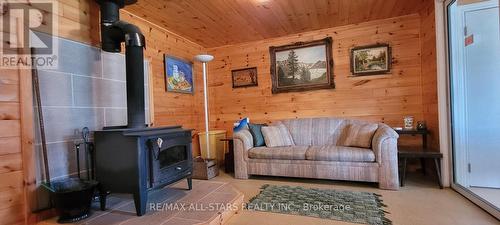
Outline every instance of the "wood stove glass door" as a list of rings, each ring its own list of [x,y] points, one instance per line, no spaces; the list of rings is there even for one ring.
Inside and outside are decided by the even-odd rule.
[[[187,152],[187,147],[184,145],[180,145],[178,146],[174,146],[160,151],[158,159],[160,168],[161,169],[168,167],[180,162],[187,160],[188,155]]]

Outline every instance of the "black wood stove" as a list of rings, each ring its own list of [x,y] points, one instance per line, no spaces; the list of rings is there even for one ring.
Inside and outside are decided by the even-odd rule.
[[[191,130],[187,130],[183,129],[179,126],[166,127],[137,129],[112,129],[95,132],[96,154],[96,178],[99,182],[101,186],[101,208],[105,208],[106,194],[109,191],[119,193],[133,193],[137,215],[142,216],[146,210],[148,191],[162,187],[182,179],[187,178],[188,184],[188,188],[191,189],[192,162],[191,139]]]
[[[134,3],[138,0],[95,0],[100,4],[101,16],[101,45],[103,50],[109,52],[121,52],[121,44],[125,42],[127,109],[128,125],[119,127],[108,127],[94,133],[96,161],[95,165],[96,178],[100,185],[100,191],[101,209],[104,210],[106,205],[106,193],[112,192],[133,194],[136,210],[138,216],[145,214],[146,210],[148,192],[185,178],[188,182],[188,188],[191,189],[192,160],[191,143],[191,130],[184,129],[180,126],[148,128],[145,124],[144,65],[143,49],[145,45],[145,40],[139,28],[119,19],[119,9],[126,5]]]

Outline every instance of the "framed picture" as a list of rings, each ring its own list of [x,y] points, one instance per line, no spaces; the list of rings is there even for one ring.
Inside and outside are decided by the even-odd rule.
[[[171,92],[188,93],[193,94],[193,88],[194,90],[193,81],[193,76],[192,63],[181,59],[166,55],[164,57],[166,80],[166,87],[167,91]]]
[[[242,69],[234,70],[231,71],[232,75],[232,82],[233,88],[247,87],[254,86],[258,86],[257,72],[257,68],[255,67],[251,67],[253,68],[246,68]]]
[[[288,45],[275,47],[270,47],[272,86],[272,93],[276,93],[298,91],[306,91],[320,89],[334,88],[332,49],[332,37],[309,42],[300,42]]]
[[[356,76],[361,75],[372,75],[389,73],[391,68],[391,47],[387,44],[377,44],[373,45],[356,47],[351,50],[351,73]]]

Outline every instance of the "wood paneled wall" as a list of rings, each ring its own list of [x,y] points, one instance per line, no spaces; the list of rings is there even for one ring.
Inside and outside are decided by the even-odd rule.
[[[57,4],[55,13],[50,10],[42,8],[38,8],[44,13],[44,18],[48,18],[49,15],[57,14],[58,25],[57,36],[84,43],[96,45],[99,44],[100,37],[99,28],[99,5],[93,0],[51,0]],[[51,32],[46,22],[34,29],[41,32]],[[29,5],[30,8],[36,7],[36,5]]]
[[[423,115],[428,127],[432,132],[430,136],[430,146],[436,149],[439,147],[439,134],[438,107],[437,84],[437,68],[436,45],[435,13],[434,0],[425,0],[426,6],[420,11],[421,21],[421,45],[422,59],[421,61],[422,73]]]
[[[154,120],[156,126],[180,124],[199,131],[203,126],[202,72],[200,63],[194,63],[195,91],[194,95],[170,93],[165,92],[163,55],[168,54],[188,60],[192,60],[193,56],[207,51],[215,56],[215,60],[209,64],[211,128],[231,130],[233,121],[247,116],[256,122],[267,122],[279,119],[301,117],[334,116],[357,118],[375,121],[380,121],[396,126],[401,126],[403,115],[414,115],[417,120],[425,119],[432,130],[437,134],[437,98],[435,98],[435,63],[430,56],[435,57],[435,46],[433,20],[433,9],[430,5],[418,14],[326,29],[271,39],[207,49],[180,36],[130,13],[125,10],[120,11],[122,18],[139,26],[146,36],[147,44],[145,55],[150,61],[153,80],[153,96]],[[27,220],[25,190],[31,182],[26,179],[34,168],[25,159],[31,157],[23,152],[23,144],[30,144],[23,136],[29,126],[24,123],[22,118],[29,118],[29,112],[23,111],[23,105],[31,103],[23,102],[21,96],[25,94],[19,70],[0,70],[0,212],[1,224],[23,223]],[[294,42],[320,39],[327,36],[333,37],[334,70],[336,89],[271,95],[268,46],[281,45]],[[59,4],[59,36],[73,40],[94,45],[99,44],[98,11],[95,1],[69,0],[57,0]],[[379,76],[351,77],[349,71],[349,50],[352,46],[371,44],[377,42],[386,42],[393,46],[393,69],[391,74]],[[230,70],[254,66],[258,67],[259,86],[232,90]],[[437,143],[437,139],[433,138],[433,143]]]
[[[201,63],[193,61],[194,56],[207,51],[201,46],[151,23],[124,10],[121,10],[121,19],[136,25],[141,29],[146,38],[146,45],[145,56],[151,63],[151,67],[153,82],[152,89],[155,126],[178,125],[183,125],[185,128],[194,129],[193,135],[198,133],[203,126],[204,122],[203,115],[203,86],[202,67]],[[194,86],[195,94],[186,94],[167,92],[165,87],[164,54],[174,56],[189,61],[193,62]],[[194,155],[199,154],[198,141],[195,135],[193,138]]]
[[[24,186],[23,181],[24,180],[22,151],[21,144],[21,115],[20,92],[19,87],[20,83],[19,70],[9,69],[0,69],[0,219],[0,224],[23,224],[26,217],[25,210]]]
[[[35,170],[33,140],[33,111],[31,75],[31,69],[0,69],[0,219],[0,224],[32,224],[39,220],[41,215],[33,214],[31,206],[36,199],[33,195],[36,187],[35,180]],[[57,12],[59,23],[59,36],[85,43],[94,44],[99,40],[99,33],[91,31],[97,27],[91,22],[91,18],[98,18],[98,12],[94,1],[66,0],[62,1],[54,0],[59,2]],[[38,31],[46,32],[46,28],[42,25]],[[41,10],[50,16],[50,11]],[[21,52],[26,55],[30,52]]]
[[[178,125],[182,125],[186,128],[193,129],[195,134],[202,127],[204,122],[202,114],[203,107],[202,70],[200,63],[194,63],[194,78],[195,93],[191,95],[189,94],[167,93],[165,90],[164,65],[163,60],[164,54],[170,55],[193,62],[194,55],[206,52],[204,47],[165,29],[129,12],[125,9],[120,10],[121,19],[129,22],[138,26],[145,35],[146,41],[145,58],[151,62],[152,89],[154,116],[153,120],[155,126]],[[58,0],[59,36],[65,38],[89,44],[96,46],[100,46],[99,19],[99,7],[94,1],[66,0],[64,1]],[[193,137],[194,151],[194,155],[198,154],[199,150],[197,138]]]
[[[173,56],[193,62],[194,55],[206,52],[204,47],[165,29],[127,11],[127,7],[124,9],[120,10],[121,19],[131,23],[137,25],[145,35],[146,41],[145,58],[151,62],[152,89],[154,116],[154,126],[179,125],[183,125],[185,128],[194,129],[194,135],[203,126],[204,120],[202,115],[203,105],[202,72],[202,68],[200,63],[194,63],[193,73],[195,78],[194,83],[195,93],[191,95],[190,94],[168,93],[165,90],[164,54]],[[63,1],[58,0],[59,6],[59,36],[96,46],[100,45],[99,20],[99,7],[94,1],[68,0]],[[193,137],[194,156],[198,154],[199,150],[197,138]]]
[[[29,202],[35,200],[29,196],[34,183],[34,165],[31,160],[33,151],[29,146],[33,142],[29,138],[33,123],[30,111],[33,102],[24,100],[32,100],[30,79],[22,79],[30,76],[30,70],[0,69],[0,219],[0,224],[22,224],[36,222],[41,215],[32,215]],[[204,122],[202,115],[202,79],[201,64],[194,63],[195,88],[196,92],[192,95],[186,94],[165,93],[163,61],[163,54],[167,54],[192,61],[194,55],[205,52],[204,48],[199,45],[122,10],[121,15],[123,19],[139,26],[144,33],[147,43],[145,56],[151,63],[151,71],[153,78],[153,101],[155,126],[181,124],[187,128],[199,130]],[[94,1],[68,0],[56,0],[59,4],[57,13],[59,21],[58,36],[72,40],[97,46],[100,42],[99,25],[99,14],[98,7]],[[194,137],[194,155],[199,154],[198,141]]]
[[[31,213],[28,202],[33,192],[35,176],[33,172],[35,167],[30,165],[33,161],[32,143],[33,139],[32,132],[32,123],[27,123],[27,118],[33,118],[32,110],[31,81],[30,70],[22,70],[12,69],[0,69],[0,219],[0,224],[23,224],[28,223]],[[22,25],[18,24],[15,34],[10,34],[15,38]],[[8,54],[26,54],[26,52],[12,52]],[[8,31],[0,30],[2,33]]]
[[[345,117],[384,122],[392,126],[401,126],[404,115],[413,115],[416,121],[424,119],[423,110],[421,66],[421,17],[417,14],[321,30],[242,44],[212,48],[208,51],[215,56],[215,60],[210,63],[210,78],[211,126],[217,128],[230,130],[234,121],[248,116],[253,122],[268,122],[279,119],[309,117],[328,116]],[[276,94],[271,94],[271,85],[269,51],[269,46],[277,46],[295,42],[321,39],[327,36],[333,37],[334,72],[336,89]],[[393,68],[390,74],[384,75],[357,77],[352,77],[349,68],[349,51],[352,47],[377,43],[388,43],[392,46],[393,60]],[[238,69],[247,67],[258,67],[258,87],[232,89],[231,70]]]

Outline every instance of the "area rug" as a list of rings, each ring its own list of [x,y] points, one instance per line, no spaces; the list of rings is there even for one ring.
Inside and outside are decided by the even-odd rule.
[[[389,225],[393,223],[384,216],[388,213],[382,209],[387,206],[382,203],[381,196],[375,193],[334,190],[298,187],[267,185],[262,185],[260,194],[251,199],[246,206],[246,210],[251,210],[269,212],[307,216],[335,220],[355,223],[375,225]]]

